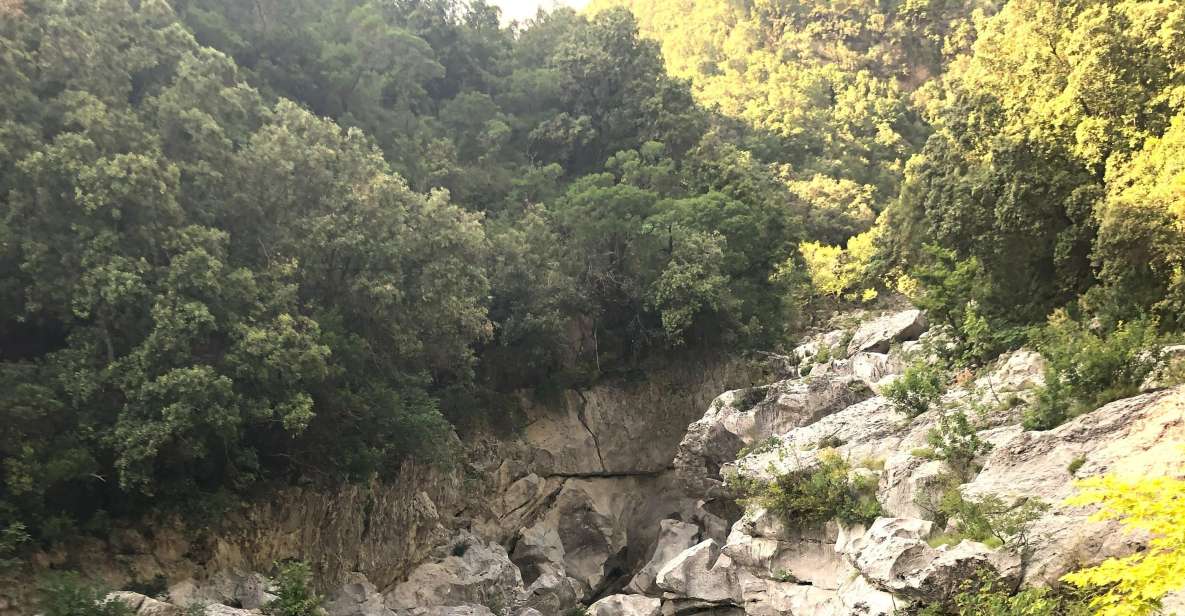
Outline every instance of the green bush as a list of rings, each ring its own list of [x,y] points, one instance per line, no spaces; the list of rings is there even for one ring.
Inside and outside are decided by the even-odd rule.
[[[0,573],[19,565],[22,561],[17,555],[21,545],[29,541],[30,537],[26,531],[26,527],[21,522],[14,522],[6,525],[0,532]]]
[[[933,604],[916,611],[916,616],[1087,616],[1091,614],[1088,597],[1079,592],[1064,588],[1056,591],[1046,588],[1027,588],[1016,591],[992,572],[985,570],[962,582],[959,590],[952,599],[949,605]]]
[[[1086,461],[1086,457],[1081,455],[1076,457],[1071,461],[1067,467],[1067,471],[1068,471],[1070,475],[1075,475],[1080,468],[1084,465]]]
[[[883,394],[891,403],[895,409],[911,418],[917,417],[928,410],[942,395],[946,381],[945,371],[939,366],[920,360],[908,366],[902,375],[884,388]]]
[[[1034,406],[1024,415],[1023,424],[1026,429],[1045,430],[1053,428],[1072,418],[1114,400],[1134,395],[1143,381],[1157,365],[1164,341],[1157,335],[1154,321],[1143,319],[1119,324],[1116,329],[1108,334],[1097,331],[1087,325],[1073,319],[1063,310],[1058,310],[1045,327],[1034,332],[1031,338],[1047,361],[1045,376],[1046,384],[1038,393]]]
[[[772,436],[764,440],[752,443],[741,448],[738,452],[737,459],[743,458],[747,456],[760,454],[775,450],[782,443],[776,436]]]
[[[964,412],[960,410],[943,414],[936,427],[930,430],[927,435],[928,450],[933,458],[946,461],[950,466],[964,481],[969,480],[976,470],[974,459],[991,450],[991,444],[979,438],[976,430]]]
[[[965,498],[956,487],[950,487],[941,495],[940,512],[943,519],[958,518],[959,530],[956,534],[935,536],[931,544],[957,543],[963,539],[968,539],[996,547],[1006,545],[1021,548],[1027,545],[1029,525],[1049,509],[1049,505],[1037,499],[1022,499],[1011,504],[994,495],[987,495],[977,499]]]
[[[833,518],[847,524],[868,524],[884,513],[875,496],[877,480],[865,477],[851,477],[851,466],[832,451],[821,454],[818,466],[801,469],[779,476],[772,482],[755,487],[754,499],[762,506],[778,515],[791,526],[802,527],[820,526]]]
[[[96,584],[82,579],[76,572],[62,572],[44,578],[39,587],[39,606],[43,616],[130,616],[135,613],[129,606],[118,600],[106,600],[107,590]]]
[[[311,572],[308,564],[300,561],[290,561],[279,565],[279,571],[276,578],[276,598],[261,609],[264,616],[318,616],[324,613],[320,607],[324,598],[319,596],[311,586]]]

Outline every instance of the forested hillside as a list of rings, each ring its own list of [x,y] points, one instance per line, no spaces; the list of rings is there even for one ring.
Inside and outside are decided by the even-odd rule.
[[[686,353],[782,350],[817,311],[904,293],[953,336],[943,359],[961,370],[1028,342],[1051,358],[1049,385],[1027,425],[1052,428],[1082,408],[1130,393],[1147,372],[1141,353],[1185,328],[1185,4],[1160,0],[743,1],[599,0],[584,14],[561,8],[523,24],[500,26],[497,8],[454,0],[6,0],[0,8],[0,524],[46,543],[104,528],[110,519],[154,508],[210,508],[264,484],[351,481],[392,474],[408,457],[449,463],[453,428],[515,430],[513,392],[587,385]]]
[[[23,522],[48,541],[149,503],[210,502],[266,479],[360,479],[392,471],[404,457],[447,458],[448,419],[509,429],[503,395],[516,389],[587,383],[664,353],[721,345],[773,347],[794,325],[802,279],[791,266],[801,239],[846,233],[843,219],[807,219],[812,207],[793,196],[777,173],[740,147],[692,97],[687,83],[667,76],[656,44],[639,38],[633,18],[623,10],[587,17],[559,10],[519,29],[502,28],[489,5],[442,2],[28,2],[3,5],[3,116],[0,363],[4,520]]]

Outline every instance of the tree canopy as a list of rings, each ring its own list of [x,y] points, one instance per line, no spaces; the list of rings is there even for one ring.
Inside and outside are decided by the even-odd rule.
[[[0,528],[25,528],[43,542],[101,527],[110,517],[240,495],[266,482],[359,480],[392,474],[407,459],[448,462],[456,428],[515,427],[500,409],[522,389],[579,386],[688,352],[782,348],[818,306],[871,301],[885,292],[904,291],[954,332],[964,361],[980,363],[1052,314],[1098,324],[1098,349],[1109,332],[1185,328],[1185,7],[1155,0],[748,1],[596,0],[586,13],[560,8],[508,26],[484,0],[11,0],[0,5],[0,367]]]

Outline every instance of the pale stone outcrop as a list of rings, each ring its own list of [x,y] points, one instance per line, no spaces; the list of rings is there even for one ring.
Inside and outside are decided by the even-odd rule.
[[[558,614],[577,604],[585,593],[585,586],[575,579],[555,573],[545,572],[527,586],[524,596],[524,604],[528,607],[538,610],[547,614]]]
[[[916,457],[907,452],[897,452],[885,463],[885,471],[878,490],[878,499],[887,514],[898,517],[932,519],[936,513],[941,491],[947,487],[951,470],[948,464],[940,460],[932,460]]]
[[[492,612],[489,608],[483,605],[471,604],[465,605],[441,606],[415,608],[407,611],[407,616],[499,616]]]
[[[659,570],[668,562],[697,543],[701,528],[695,525],[671,519],[663,519],[660,524],[660,531],[653,554],[648,561],[631,580],[627,587],[630,592],[642,594],[658,595],[662,592],[655,583]]]
[[[385,605],[383,596],[374,585],[361,573],[354,572],[347,575],[345,583],[334,593],[330,597],[324,606],[328,616],[394,616],[394,612]]]
[[[423,606],[455,606],[495,601],[503,605],[510,605],[517,601],[524,591],[520,571],[511,562],[504,548],[498,544],[486,543],[467,533],[462,533],[447,548],[446,555],[439,560],[423,564],[415,569],[406,581],[399,584],[387,595],[386,606],[394,610],[407,609]]]
[[[843,559],[834,549],[839,530],[837,525],[833,523],[820,528],[790,528],[764,509],[757,509],[748,513],[735,525],[727,543],[721,550],[730,560],[734,567],[747,568],[759,577],[801,581],[819,589],[837,590],[842,582],[841,578],[847,568]]]
[[[587,611],[589,616],[660,616],[661,610],[661,599],[654,597],[648,597],[640,595],[628,595],[618,594],[605,597],[590,605]]]
[[[851,333],[841,329],[837,329],[812,336],[800,344],[791,351],[791,357],[801,365],[812,363],[819,354],[824,351],[829,355],[836,349],[846,352],[846,346],[845,342]]]
[[[931,547],[926,541],[932,530],[932,522],[908,518],[878,518],[863,536],[850,542],[845,548],[845,554],[858,571],[871,585],[882,590],[930,602],[944,601],[958,591],[961,582],[972,577],[982,570],[991,569],[1005,575],[1014,571],[1014,567],[1004,559],[997,557],[994,550],[982,544],[966,540],[954,546]]]
[[[182,616],[182,610],[177,606],[134,592],[123,591],[110,593],[106,597],[106,601],[118,601],[128,606],[136,616]]]
[[[205,616],[258,616],[260,612],[257,610],[249,610],[237,608],[215,603],[203,605],[201,613]]]
[[[871,396],[871,392],[863,382],[849,375],[826,376],[781,381],[765,387],[726,392],[715,400],[701,419],[691,424],[675,455],[674,466],[691,490],[707,493],[720,482],[720,467],[726,463],[731,463],[744,446],[762,442],[796,427],[810,425],[825,417]]]
[[[537,522],[523,529],[516,543],[512,559],[522,567],[528,581],[545,572],[576,579],[587,592],[601,587],[609,570],[623,567],[631,545],[652,541],[657,537],[662,512],[689,512],[692,503],[683,497],[678,485],[658,478],[639,477],[568,479],[546,512]]]
[[[726,466],[727,472],[739,472],[748,477],[770,479],[776,474],[782,474],[817,464],[819,453],[828,448],[833,448],[856,467],[865,464],[877,465],[899,447],[908,430],[903,424],[901,414],[894,410],[885,398],[877,396],[860,401],[807,425],[795,428],[778,436],[775,445],[755,452]]]
[[[714,540],[708,539],[686,550],[665,565],[658,573],[657,585],[665,591],[679,596],[717,603],[735,603],[740,600],[735,575],[728,557],[720,555],[720,547]]]
[[[1185,440],[1185,386],[1112,402],[1052,430],[1018,432],[1007,442],[997,445],[987,457],[985,466],[975,479],[962,487],[963,494],[972,498],[994,495],[1008,501],[1034,497],[1053,507],[1029,526],[1031,557],[1025,569],[1025,582],[1053,583],[1066,572],[1110,557],[1128,554],[1142,547],[1145,537],[1122,531],[1116,522],[1091,522],[1087,519],[1093,509],[1069,507],[1060,503],[1074,492],[1074,479],[1107,473],[1130,479],[1160,475],[1180,476],[1181,447]],[[1079,459],[1082,465],[1071,475],[1069,465]]]
[[[741,365],[734,361],[689,361],[679,369],[656,371],[651,380],[644,384],[604,383],[585,390],[565,390],[561,402],[544,404],[527,399],[522,400],[527,420],[522,439],[529,452],[532,470],[542,476],[559,475],[610,475],[665,471],[670,465],[672,453],[681,441],[687,424],[699,417],[712,398],[735,384]],[[636,446],[640,442],[648,443],[646,447]]]
[[[858,327],[848,345],[847,350],[849,356],[862,351],[887,353],[892,343],[917,339],[926,329],[926,318],[920,310],[912,309],[885,315],[863,323]]]
[[[1185,374],[1185,344],[1165,346],[1161,351],[1161,357],[1158,363],[1140,386],[1140,392],[1149,392],[1164,388],[1173,384],[1172,379],[1174,375]]]

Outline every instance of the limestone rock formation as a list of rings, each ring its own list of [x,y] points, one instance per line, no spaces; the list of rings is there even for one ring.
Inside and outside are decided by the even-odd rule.
[[[1053,506],[1033,524],[1030,532],[1032,557],[1026,568],[1025,581],[1051,583],[1073,568],[1095,563],[1106,557],[1131,553],[1143,546],[1144,538],[1119,531],[1115,523],[1088,522],[1090,510],[1065,506],[1060,503],[1073,492],[1073,480],[1106,472],[1129,478],[1178,473],[1181,459],[1180,448],[1185,442],[1185,385],[1113,402],[1049,431],[1016,433],[1009,441],[998,446],[988,455],[985,466],[975,479],[963,487],[963,493],[971,498],[992,494],[1006,499],[1035,498]],[[1081,466],[1071,475],[1069,465],[1077,459],[1083,460]]]
[[[1072,568],[1142,549],[1147,537],[1121,532],[1116,524],[1088,522],[1092,509],[1063,506],[1076,478],[1108,473],[1130,476],[1176,473],[1185,436],[1185,386],[1153,391],[1103,406],[1048,432],[1024,431],[1019,418],[1045,380],[1042,356],[1024,349],[1003,355],[974,377],[959,378],[929,411],[909,419],[878,393],[919,353],[941,344],[941,334],[926,333],[923,314],[911,309],[866,320],[854,330],[837,329],[815,335],[777,362],[797,365],[796,376],[722,393],[709,403],[704,390],[680,391],[675,385],[568,392],[552,408],[528,404],[525,434],[510,443],[472,443],[464,469],[470,479],[436,475],[444,484],[432,487],[427,470],[401,494],[340,491],[340,504],[304,491],[305,509],[290,513],[260,505],[233,525],[278,523],[250,541],[220,535],[200,547],[175,534],[125,529],[112,538],[138,574],[165,569],[173,576],[169,603],[130,593],[119,593],[140,616],[181,616],[180,606],[200,599],[213,616],[246,616],[271,599],[262,558],[301,553],[302,542],[341,547],[344,561],[327,567],[328,616],[558,616],[585,604],[591,616],[891,616],[903,610],[949,599],[965,579],[988,568],[1008,582],[1050,584]],[[921,450],[944,412],[964,411],[991,449],[954,481],[964,497],[974,500],[990,495],[1010,504],[1034,498],[1050,505],[1028,528],[1025,545],[995,548],[971,540],[934,548],[929,541],[958,525],[935,513],[934,502],[953,486],[950,465]],[[868,525],[802,525],[737,497],[750,487],[817,464],[824,451],[836,452],[858,475],[872,479],[884,515]],[[696,380],[705,388],[734,384],[722,369]],[[207,569],[182,564],[198,548],[209,553]],[[313,519],[328,520],[325,529],[295,528]],[[410,554],[397,558],[380,552],[404,545]],[[461,485],[480,486],[463,496]]]
[[[181,616],[182,610],[176,606],[151,598],[139,593],[123,591],[110,593],[106,597],[105,601],[117,601],[124,604],[138,616]]]
[[[862,381],[849,375],[826,375],[781,381],[765,387],[730,391],[715,399],[702,418],[690,425],[675,455],[674,465],[680,476],[688,485],[710,494],[712,485],[719,485],[721,466],[734,460],[742,448],[762,442],[796,427],[805,426],[869,397],[872,393]]]
[[[892,343],[916,339],[926,328],[925,315],[919,310],[913,309],[885,315],[863,323],[858,327],[847,347],[848,356],[863,351],[879,353],[887,353]]]
[[[931,602],[944,601],[957,591],[961,582],[974,576],[978,571],[996,568],[996,560],[992,558],[993,550],[984,545],[965,540],[957,545],[932,548],[926,541],[932,532],[932,522],[908,518],[878,518],[866,533],[845,545],[844,554],[870,584],[885,591]]]
[[[738,602],[740,599],[734,572],[727,556],[721,557],[719,545],[711,538],[685,550],[671,560],[660,569],[656,582],[659,587],[665,591],[679,596],[715,603]]]
[[[589,616],[660,616],[661,610],[661,599],[639,595],[627,595],[619,594],[609,596],[601,599],[589,606],[587,612]]]
[[[627,588],[631,592],[652,595],[661,595],[661,590],[656,584],[656,578],[661,567],[687,549],[698,543],[697,539],[701,532],[699,526],[670,519],[661,520],[660,532],[653,554],[649,560],[631,580]]]
[[[393,610],[408,609],[427,606],[455,606],[493,602],[502,605],[511,605],[517,602],[524,590],[520,571],[510,560],[504,548],[497,544],[484,543],[480,538],[462,532],[447,548],[447,552],[438,559],[421,565],[414,570],[407,580],[397,585],[387,596],[386,605]]]

